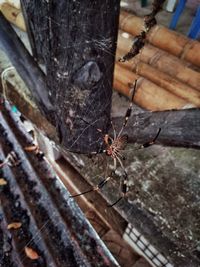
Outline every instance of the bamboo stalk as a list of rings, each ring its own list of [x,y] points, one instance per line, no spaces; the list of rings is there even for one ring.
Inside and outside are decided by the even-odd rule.
[[[200,73],[188,67],[189,63],[174,56],[164,51],[149,44],[146,44],[141,50],[139,55],[134,58],[130,62],[142,61],[169,75],[176,78],[177,79],[184,83],[186,83],[194,88],[198,90],[200,90]],[[118,56],[117,58],[121,57],[128,52],[132,44],[132,42],[131,38],[124,38],[122,34],[123,33],[119,33],[118,38],[118,52]]]
[[[142,78],[136,74],[127,69],[122,67],[119,63],[115,64],[114,79],[114,88],[119,92],[129,97],[130,98],[132,93],[129,84],[133,84],[136,78],[138,80],[136,93],[134,98],[134,102],[140,106],[149,110],[155,111],[173,109],[179,109],[183,108],[189,103],[183,99],[178,97],[170,92],[156,85],[150,81],[144,78]]]
[[[162,26],[156,25],[150,31],[147,36],[147,40],[154,45],[178,57],[190,62],[196,66],[200,66],[200,46],[199,42],[190,39],[174,31],[168,29]],[[120,29],[133,35],[138,35],[143,28],[143,19],[124,11],[120,12],[120,23],[119,25]]]
[[[135,66],[136,70],[136,74],[137,73],[142,76],[153,82],[163,88],[169,91],[175,95],[184,99],[188,102],[193,104],[198,107],[200,107],[200,92],[190,87],[185,84],[181,83],[174,78],[160,71],[159,71],[147,64],[142,62],[140,62]]]
[[[188,102],[193,104],[198,107],[200,107],[200,93],[199,91],[188,86],[187,85],[180,82],[174,78],[164,73],[145,63],[140,61],[133,61],[125,62],[123,63],[119,62],[118,64],[127,68],[130,70],[134,71],[139,75],[149,80],[159,86],[175,95],[184,99]],[[120,55],[124,53],[119,50],[117,55],[122,56]]]
[[[25,23],[24,20],[23,15],[21,10],[16,8],[13,6],[7,3],[4,3],[0,5],[0,9],[1,11],[8,21],[20,28],[21,30],[26,31]]]

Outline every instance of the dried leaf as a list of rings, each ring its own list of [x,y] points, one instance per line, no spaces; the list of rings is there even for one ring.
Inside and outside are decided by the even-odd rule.
[[[37,146],[35,145],[30,145],[32,146],[28,146],[24,148],[25,150],[26,151],[31,152],[36,150],[37,148]]]
[[[6,185],[7,183],[7,182],[4,178],[0,178],[0,186]]]
[[[29,258],[33,260],[35,260],[39,258],[39,257],[38,253],[31,248],[26,246],[25,248],[25,252],[28,258]]]
[[[15,222],[8,224],[7,228],[8,230],[13,229],[17,229],[21,227],[22,225],[22,223],[20,222]]]

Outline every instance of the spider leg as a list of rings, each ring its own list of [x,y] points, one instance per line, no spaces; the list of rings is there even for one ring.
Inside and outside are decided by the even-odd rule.
[[[91,155],[96,155],[102,153],[106,153],[106,150],[100,149],[98,150],[100,151],[94,151],[89,154],[89,155],[93,156]]]
[[[139,149],[148,147],[154,144],[155,144],[155,142],[157,139],[161,131],[161,129],[160,127],[156,135],[153,139],[153,140],[150,141],[145,143],[141,146],[140,145]]]
[[[111,123],[113,130],[113,138],[115,141],[116,137],[116,131],[113,123],[111,119]]]
[[[128,177],[126,172],[124,172],[125,176],[124,174],[121,186],[121,192],[122,196],[113,203],[110,205],[107,206],[109,207],[113,207],[115,205],[125,197],[127,192],[127,177]]]
[[[122,197],[119,198],[119,199],[112,204],[107,206],[109,207],[109,208],[114,206],[115,205],[121,200],[124,198]]]
[[[74,198],[88,193],[91,192],[100,190],[106,183],[110,180],[111,176],[109,176],[103,180],[96,186],[95,186],[88,190],[78,194],[68,196],[71,198]]]
[[[114,174],[117,168],[117,161],[115,157],[113,160],[114,162],[112,174],[113,172]]]
[[[124,122],[120,131],[119,132],[117,137],[121,136],[122,133],[127,124],[128,120],[131,115],[133,105],[133,101],[135,94],[136,90],[137,80],[135,80],[134,87],[133,86],[133,91],[131,99],[131,101],[127,110],[125,116]]]
[[[121,160],[117,155],[116,158],[119,162],[124,172],[125,173],[126,173],[125,168]]]
[[[124,155],[118,151],[115,152],[115,153],[117,157],[122,158],[120,159],[125,160],[126,159]]]
[[[116,158],[119,162],[124,172],[124,173],[121,185],[121,192],[122,196],[113,203],[110,205],[107,206],[109,207],[113,207],[115,205],[126,196],[127,190],[127,184],[128,178],[127,180],[128,176],[127,173],[120,158],[116,156]]]

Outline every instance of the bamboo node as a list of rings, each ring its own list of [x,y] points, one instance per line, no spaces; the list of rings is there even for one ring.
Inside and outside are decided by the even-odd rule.
[[[192,46],[193,45],[193,41],[192,43],[189,39],[188,41],[183,48],[180,55],[180,58],[184,60],[187,55],[187,53]]]
[[[154,38],[161,29],[165,27],[159,25],[155,25],[149,32],[147,36],[148,41],[151,43],[153,43],[153,40]]]

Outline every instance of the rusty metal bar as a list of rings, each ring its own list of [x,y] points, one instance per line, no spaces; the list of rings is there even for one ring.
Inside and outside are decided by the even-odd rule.
[[[6,163],[0,170],[0,175],[7,183],[0,186],[0,197],[2,212],[0,209],[1,219],[0,230],[4,235],[3,242],[0,242],[0,266],[53,266],[71,267],[80,266],[118,266],[118,265],[96,233],[85,218],[83,214],[73,199],[69,198],[69,194],[52,169],[45,158],[40,154],[24,151],[24,147],[29,146],[33,140],[23,128],[23,125],[18,115],[12,111],[8,103],[4,103],[3,110],[0,114],[0,158],[2,162],[10,152],[14,152],[19,162],[16,166],[10,166]],[[25,254],[25,246],[31,247],[39,255],[38,259],[32,260]],[[6,231],[6,225],[15,221],[20,221],[23,225],[18,229]],[[9,250],[5,239],[12,240],[8,242]]]

